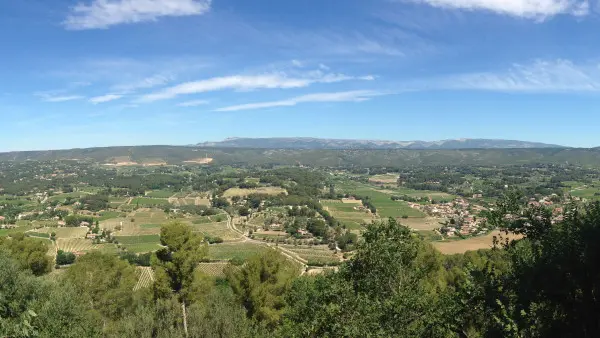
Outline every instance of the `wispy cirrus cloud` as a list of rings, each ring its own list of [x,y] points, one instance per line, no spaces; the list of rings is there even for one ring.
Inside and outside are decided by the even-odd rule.
[[[110,85],[113,91],[130,91],[138,89],[144,89],[162,85],[172,81],[182,75],[188,76],[205,69],[212,64],[204,58],[181,56],[183,57],[152,58],[88,58],[80,60],[72,60],[67,63],[53,65],[53,70],[42,75],[64,79],[70,82],[88,83]]]
[[[84,99],[84,96],[78,95],[56,95],[45,93],[37,93],[36,96],[40,97],[43,101],[48,102],[54,103],[72,101]]]
[[[532,93],[541,92],[600,92],[600,64],[589,64],[579,65],[567,60],[557,59],[559,60],[536,60],[527,64],[514,64],[507,71],[491,72],[484,72],[454,75],[438,81],[432,80],[433,85],[444,89],[469,90],[480,90],[506,92],[528,92]]]
[[[358,90],[356,91],[335,92],[325,93],[317,93],[299,96],[284,100],[263,102],[252,103],[230,106],[216,109],[215,111],[224,112],[228,112],[246,110],[253,110],[277,107],[289,107],[304,103],[344,102],[361,102],[369,100],[373,97],[390,94],[382,91],[362,90]]]
[[[113,90],[123,92],[129,92],[141,89],[146,89],[164,85],[168,83],[174,79],[173,75],[156,74],[142,79],[137,81],[115,85],[111,87]]]
[[[193,100],[191,101],[183,102],[178,104],[177,106],[182,107],[193,107],[210,104],[208,100]]]
[[[99,29],[103,29],[115,25],[136,23],[150,21],[154,21],[161,17],[201,15],[207,13],[211,7],[211,0],[94,0],[88,4],[80,3],[73,7],[70,14],[63,23],[66,28],[74,30]]]
[[[104,103],[120,99],[124,96],[123,95],[117,94],[106,94],[108,95],[99,96],[90,98],[89,101],[90,103],[97,104]]]
[[[484,10],[500,14],[540,20],[560,14],[566,14],[580,16],[588,14],[590,9],[589,0],[399,0],[405,2],[421,3],[440,8],[448,8],[468,10]]]
[[[170,99],[178,96],[229,89],[239,90],[273,89],[277,88],[282,89],[299,88],[306,87],[315,83],[332,83],[351,80],[374,80],[373,76],[367,76],[355,77],[342,74],[326,73],[318,70],[306,73],[302,76],[288,76],[284,73],[280,73],[257,75],[238,75],[212,78],[193,82],[189,82],[181,84],[153,93],[142,96],[139,101],[142,102],[152,102],[160,100]]]

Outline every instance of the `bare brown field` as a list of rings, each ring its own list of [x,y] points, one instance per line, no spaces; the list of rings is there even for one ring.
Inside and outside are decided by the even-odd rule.
[[[458,254],[481,249],[491,249],[493,242],[493,237],[501,235],[503,238],[516,239],[522,238],[520,236],[509,234],[508,236],[504,233],[498,230],[496,230],[487,235],[483,236],[473,237],[468,239],[462,240],[448,240],[444,241],[432,242],[432,243],[438,250],[444,254]]]
[[[183,161],[183,163],[200,164],[208,164],[212,162],[213,162],[213,158],[208,158],[208,157],[206,158],[200,158],[192,160]]]
[[[399,176],[400,175],[392,174],[383,174],[381,175],[373,175],[375,176],[369,178],[369,181],[373,183],[393,184],[397,183]]]
[[[163,162],[165,161],[161,162],[149,162],[143,163],[143,166],[163,166],[167,165],[167,162]]]
[[[311,267],[307,272],[306,270],[306,274],[312,276],[324,274],[328,272],[336,272],[340,269],[337,267]]]
[[[108,166],[133,166],[140,165],[136,162],[132,161],[130,157],[126,156],[116,156],[118,157],[111,158],[108,162],[103,165]]]
[[[283,193],[287,195],[287,190],[277,187],[258,187],[260,188],[250,189],[231,188],[225,191],[223,195],[225,197],[229,197],[238,196],[240,197],[247,196],[251,194],[257,194],[278,195]]]
[[[426,217],[424,218],[415,218],[399,219],[398,221],[403,225],[415,230],[431,230],[442,227],[439,223],[445,219],[430,217]]]
[[[343,198],[341,199],[342,203],[347,204],[358,204],[362,205],[362,201],[361,200],[353,199]]]
[[[205,198],[196,197],[194,200],[193,204],[198,206],[202,205],[206,206],[210,206],[210,204],[211,204],[209,199]],[[190,200],[188,199],[187,199],[185,200]]]

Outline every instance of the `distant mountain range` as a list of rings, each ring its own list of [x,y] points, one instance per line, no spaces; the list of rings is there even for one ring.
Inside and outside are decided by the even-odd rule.
[[[567,148],[559,145],[513,140],[485,139],[456,139],[436,141],[394,141],[372,140],[330,139],[295,137],[289,138],[228,138],[222,141],[216,142],[206,142],[197,144],[198,147],[211,148],[245,148],[268,149],[339,149],[343,150],[352,149],[404,149],[427,150],[474,149],[523,149],[546,148]]]

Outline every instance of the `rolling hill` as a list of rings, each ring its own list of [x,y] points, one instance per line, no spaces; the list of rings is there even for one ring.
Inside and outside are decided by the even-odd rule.
[[[310,138],[230,138],[217,142],[207,142],[196,144],[200,147],[216,147],[277,149],[423,149],[421,150],[429,149],[433,150],[446,149],[520,149],[543,148],[566,148],[561,146],[536,142],[531,142],[511,140],[479,139],[459,139],[435,141],[393,141],[371,140],[332,139]]]
[[[338,150],[316,149],[277,149],[207,148],[184,146],[135,146],[133,147],[114,147],[45,151],[0,153],[0,161],[23,161],[34,160],[39,161],[72,160],[93,162],[103,164],[113,164],[118,163],[155,165],[160,164],[193,164],[260,165],[302,165],[327,167],[352,166],[401,166],[424,165],[505,165],[538,163],[571,164],[586,166],[600,166],[600,149],[547,148],[537,149],[456,149],[425,150],[405,149],[358,149]]]

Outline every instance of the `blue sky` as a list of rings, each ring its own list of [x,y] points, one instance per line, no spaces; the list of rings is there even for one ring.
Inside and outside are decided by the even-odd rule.
[[[313,137],[407,140],[433,140],[457,138],[503,138],[546,142],[582,147],[599,146],[600,108],[600,2],[577,0],[219,0],[32,0],[0,2],[0,112],[1,118],[0,151],[148,144],[189,144],[232,137],[308,136]]]

